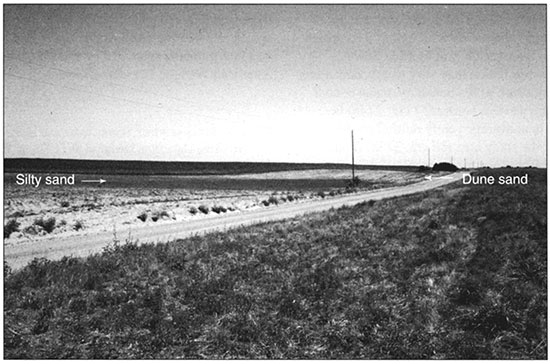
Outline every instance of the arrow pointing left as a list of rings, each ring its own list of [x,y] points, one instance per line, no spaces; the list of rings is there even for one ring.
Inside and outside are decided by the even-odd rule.
[[[106,182],[107,181],[101,178],[98,180],[81,180],[82,183],[97,183],[102,184]]]

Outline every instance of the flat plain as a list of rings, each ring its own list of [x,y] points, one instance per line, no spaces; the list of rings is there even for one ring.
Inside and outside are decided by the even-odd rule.
[[[37,259],[16,272],[4,266],[4,354],[6,358],[52,358],[315,359],[547,359],[547,259],[546,170],[530,169],[483,170],[478,172],[497,176],[530,174],[528,186],[464,186],[460,183],[409,196],[370,202],[284,220],[162,243],[138,245],[131,241],[111,244],[100,253],[84,258],[66,258],[55,261]]]
[[[291,203],[328,197],[349,192],[350,171],[339,169],[314,169],[264,173],[250,173],[242,175],[197,175],[189,176],[167,175],[100,175],[108,182],[103,185],[84,185],[78,181],[89,179],[89,175],[75,175],[75,186],[20,186],[15,183],[16,173],[5,173],[4,226],[12,225],[18,227],[5,230],[4,245],[11,245],[59,236],[67,236],[108,231],[114,234],[124,228],[151,226],[178,221],[195,220],[214,214],[236,213],[276,204]],[[358,170],[357,175],[362,182],[355,190],[369,190],[413,183],[423,179],[424,173],[402,171]]]

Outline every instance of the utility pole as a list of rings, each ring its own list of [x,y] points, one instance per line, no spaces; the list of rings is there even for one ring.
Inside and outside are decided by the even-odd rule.
[[[356,183],[355,182],[354,164],[354,142],[353,129],[351,132],[352,151],[352,184]]]

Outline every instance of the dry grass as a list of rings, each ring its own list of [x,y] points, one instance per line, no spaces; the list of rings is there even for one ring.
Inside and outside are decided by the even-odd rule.
[[[56,262],[36,260],[19,272],[12,273],[5,265],[4,350],[6,358],[145,358],[348,359],[547,359],[546,171],[530,170],[529,186],[478,186],[466,188],[451,187],[418,195],[359,205],[281,222],[265,224],[157,245],[112,245],[102,253],[85,259],[66,258]]]

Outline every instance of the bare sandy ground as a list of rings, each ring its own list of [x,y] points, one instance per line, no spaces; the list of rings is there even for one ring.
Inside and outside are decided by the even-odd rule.
[[[301,191],[223,190],[175,188],[153,188],[149,187],[129,188],[100,188],[92,186],[52,187],[24,187],[13,184],[5,184],[4,213],[4,226],[11,219],[16,219],[19,224],[19,229],[4,240],[4,245],[9,246],[54,236],[71,236],[104,232],[114,233],[127,228],[135,229],[145,226],[153,226],[178,221],[193,220],[208,217],[200,212],[193,214],[192,209],[203,205],[211,209],[214,206],[222,206],[231,212],[251,210],[265,207],[262,202],[274,196],[280,204],[289,199],[301,201],[320,198],[315,191]],[[331,170],[327,169],[251,174],[231,176],[222,175],[202,177],[206,179],[227,180],[229,185],[234,180],[302,179],[311,180],[325,179],[344,180],[350,177],[350,170]],[[374,170],[357,172],[362,181],[375,183],[379,185],[398,185],[411,183],[423,179],[423,174],[398,171],[378,171]],[[56,218],[54,231],[46,232],[34,222],[40,219]],[[186,176],[166,176],[167,179],[185,182]],[[140,220],[137,216],[146,216],[145,221]]]
[[[286,171],[250,174],[230,175],[220,176],[224,178],[235,179],[342,179],[350,178],[350,170],[318,169],[313,170]],[[419,180],[419,174],[415,172],[411,172],[384,170],[359,170],[354,172],[356,176],[365,181],[392,182],[397,183],[406,181]]]
[[[162,222],[138,225],[126,225],[114,226],[115,229],[89,230],[67,234],[37,236],[32,240],[20,240],[10,243],[5,239],[4,258],[12,268],[20,268],[36,257],[45,257],[49,259],[57,259],[67,255],[78,256],[84,256],[101,251],[104,247],[113,242],[114,238],[123,241],[128,238],[142,242],[157,242],[187,237],[191,235],[261,222],[278,220],[316,211],[321,211],[346,205],[351,205],[370,200],[377,200],[420,192],[439,187],[460,180],[463,173],[450,174],[448,179],[439,179],[427,180],[409,185],[364,192],[321,199],[306,199],[280,205],[261,208],[257,205],[247,209],[237,210],[221,215],[210,214],[200,217],[196,216],[180,221],[169,219]]]

